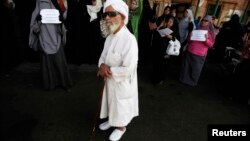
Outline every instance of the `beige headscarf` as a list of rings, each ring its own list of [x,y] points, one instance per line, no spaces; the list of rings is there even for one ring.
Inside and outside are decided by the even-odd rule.
[[[128,22],[128,18],[129,10],[127,4],[122,0],[106,0],[106,2],[104,4],[104,9],[102,10],[106,11],[105,10],[108,6],[112,6],[115,10],[125,16],[124,24],[127,24]]]

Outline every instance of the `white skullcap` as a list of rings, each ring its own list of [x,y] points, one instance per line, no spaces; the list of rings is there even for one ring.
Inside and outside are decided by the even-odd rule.
[[[106,0],[106,2],[104,4],[104,9],[103,9],[105,13],[105,9],[109,6],[112,6],[114,9],[115,10],[125,16],[125,18],[124,23],[127,24],[128,22],[128,18],[129,10],[127,4],[122,0]]]

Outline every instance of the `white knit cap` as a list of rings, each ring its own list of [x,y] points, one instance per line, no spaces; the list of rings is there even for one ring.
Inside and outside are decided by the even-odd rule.
[[[105,13],[105,9],[109,6],[112,6],[114,9],[115,10],[125,16],[124,24],[127,24],[128,22],[128,18],[129,10],[127,4],[122,0],[106,0],[106,2],[104,4],[104,9],[103,9]]]

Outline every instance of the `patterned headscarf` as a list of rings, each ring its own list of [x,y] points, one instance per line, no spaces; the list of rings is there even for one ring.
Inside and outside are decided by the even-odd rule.
[[[207,32],[210,32],[213,39],[215,39],[216,34],[215,31],[213,24],[212,17],[211,15],[206,15],[203,19],[209,20],[208,21],[209,23],[208,27],[201,27],[201,25],[200,23],[198,29],[205,29],[209,31]]]

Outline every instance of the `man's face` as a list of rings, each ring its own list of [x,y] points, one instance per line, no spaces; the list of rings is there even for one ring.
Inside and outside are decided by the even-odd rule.
[[[121,14],[118,12],[114,10],[112,6],[108,6],[105,10],[104,14],[103,15],[106,22],[106,24],[111,34],[112,33],[116,33],[120,27],[121,27],[123,22],[123,18]]]

